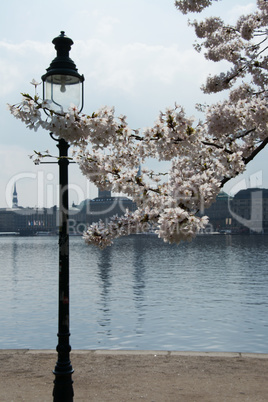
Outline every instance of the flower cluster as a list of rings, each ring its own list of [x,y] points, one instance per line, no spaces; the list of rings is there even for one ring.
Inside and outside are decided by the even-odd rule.
[[[202,43],[196,44],[195,47],[199,52],[204,48],[204,54],[207,59],[216,62],[223,60],[227,61],[232,64],[229,70],[214,77],[209,76],[206,85],[202,86],[205,93],[219,92],[225,89],[229,89],[236,83],[239,78],[250,80],[254,85],[263,89],[267,87],[267,58],[264,53],[266,52],[267,44],[268,3],[266,0],[265,0],[258,0],[257,5],[258,9],[253,13],[241,16],[234,26],[225,24],[223,20],[218,17],[211,17],[199,22],[195,20],[191,24],[195,29],[195,33],[198,38],[202,39]],[[198,1],[202,7],[207,7],[209,2],[205,1]],[[199,12],[197,8],[193,11]],[[191,4],[196,2],[188,2]]]
[[[212,4],[212,0],[176,0],[175,2],[175,6],[184,14],[186,14],[190,12],[200,12],[204,9]],[[215,0],[213,1],[217,1],[219,0]]]
[[[199,216],[215,199],[221,188],[228,180],[244,171],[247,163],[255,157],[268,142],[268,129],[267,80],[268,58],[265,54],[267,37],[266,27],[268,20],[268,2],[257,0],[257,12],[240,18],[234,27],[226,26],[220,18],[209,18],[202,22],[193,22],[197,36],[204,41],[198,49],[205,48],[205,56],[213,61],[226,60],[233,65],[230,70],[214,77],[209,77],[203,91],[209,93],[229,89],[229,95],[224,101],[213,104],[203,109],[204,115],[203,123],[187,116],[182,106],[176,105],[160,113],[153,127],[142,130],[133,130],[128,125],[125,116],[115,117],[114,108],[104,107],[90,115],[79,114],[76,107],[70,106],[68,113],[58,113],[51,110],[49,102],[40,100],[37,96],[24,95],[21,104],[9,106],[11,113],[25,123],[28,128],[36,130],[40,127],[67,141],[74,146],[74,158],[78,163],[83,174],[98,187],[126,194],[131,197],[138,207],[134,213],[127,211],[123,217],[114,216],[107,225],[100,221],[90,226],[84,234],[85,242],[97,245],[102,248],[112,244],[113,239],[133,233],[155,230],[163,240],[172,243],[190,239],[207,224],[207,218]],[[176,6],[183,12],[199,12],[212,3],[207,0],[182,1],[176,1]],[[140,163],[143,167],[149,157],[170,163],[170,171],[161,173],[144,168],[139,170]]]

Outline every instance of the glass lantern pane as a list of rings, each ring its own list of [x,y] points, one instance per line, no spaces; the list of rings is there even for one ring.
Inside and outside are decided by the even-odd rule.
[[[78,77],[65,75],[51,75],[46,78],[45,87],[45,99],[51,100],[52,102],[51,108],[55,111],[62,111],[67,112],[70,106],[73,105],[77,106],[79,108],[81,100],[81,83]]]

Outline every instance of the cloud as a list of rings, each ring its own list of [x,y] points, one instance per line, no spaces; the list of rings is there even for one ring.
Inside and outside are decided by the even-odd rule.
[[[111,34],[115,25],[119,24],[120,20],[111,16],[103,16],[98,22],[97,28],[96,31],[97,35],[106,36]]]
[[[16,44],[12,44],[6,41],[0,41],[0,50],[1,54],[0,69],[2,80],[1,92],[0,97],[5,98],[8,102],[8,95],[19,88],[21,92],[26,91],[25,86],[30,89],[29,82],[36,75],[37,80],[45,71],[45,66],[47,68],[53,56],[53,48],[50,44],[45,44],[35,41],[25,41]]]
[[[209,64],[214,69],[213,64],[208,62],[192,48],[185,50],[180,50],[179,45],[171,44],[166,46],[162,45],[149,45],[145,43],[131,43],[119,46],[115,44],[112,46],[100,40],[91,40],[87,42],[79,42],[80,49],[76,50],[83,55],[83,67],[88,71],[84,71],[85,76],[94,78],[98,83],[99,86],[107,89],[120,90],[130,94],[137,92],[137,87],[146,91],[146,84],[153,83],[159,86],[171,86],[174,80],[184,82],[188,80],[196,82],[199,87],[207,73]],[[196,67],[198,64],[198,74],[196,74]]]
[[[143,127],[153,124],[160,110],[173,105],[176,102],[185,106],[189,114],[195,113],[194,104],[202,101],[204,97],[199,88],[206,78],[208,72],[214,73],[220,70],[220,66],[215,63],[208,62],[190,46],[186,49],[181,49],[180,45],[175,43],[157,44],[150,44],[143,42],[133,42],[122,44],[115,42],[109,43],[103,38],[76,41],[70,55],[77,65],[79,72],[85,76],[85,111],[91,112],[105,104],[116,107],[116,114],[126,114],[132,127]],[[0,47],[3,51],[2,61],[5,72],[4,89],[2,95],[6,102],[15,103],[20,101],[19,91],[33,93],[34,89],[30,82],[34,78],[38,81],[56,54],[51,44],[45,44],[35,41],[24,41],[15,45],[1,41]],[[38,90],[41,95],[42,90],[41,85]],[[193,99],[192,93],[196,93]],[[18,93],[14,94],[15,89]]]
[[[247,15],[255,11],[256,9],[256,3],[251,2],[251,3],[243,5],[236,5],[232,7],[231,8],[228,13],[227,16],[228,22],[232,24],[235,24],[238,18],[242,15]]]

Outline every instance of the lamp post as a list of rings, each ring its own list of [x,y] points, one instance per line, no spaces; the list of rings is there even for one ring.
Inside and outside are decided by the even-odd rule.
[[[68,200],[68,150],[69,146],[68,142],[61,138],[56,140],[51,133],[51,137],[58,142],[57,146],[59,150],[59,158],[58,162],[59,166],[59,283],[58,306],[58,344],[56,349],[58,354],[58,359],[54,371],[55,376],[53,394],[53,402],[72,402],[74,393],[72,383],[72,376],[73,370],[70,359],[71,347],[69,343],[69,255]],[[52,41],[57,52],[57,56],[51,63],[46,72],[42,77],[43,85],[43,98],[51,101],[51,108],[57,112],[66,112],[71,104],[75,104],[81,112],[83,105],[83,85],[84,77],[78,73],[75,63],[70,59],[69,54],[73,41],[65,35],[63,30],[61,34]]]

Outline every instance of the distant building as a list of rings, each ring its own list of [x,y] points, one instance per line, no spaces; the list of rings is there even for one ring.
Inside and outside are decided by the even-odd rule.
[[[231,230],[233,222],[232,216],[229,209],[229,205],[231,197],[225,192],[221,191],[217,196],[215,202],[207,209],[205,209],[202,215],[205,215],[209,217],[209,224],[208,231],[216,232],[227,231]]]
[[[58,229],[58,208],[55,206],[51,208],[26,208],[18,207],[18,200],[16,186],[14,186],[13,199],[13,203],[12,208],[4,208],[0,209],[0,232],[16,232],[25,235],[33,235],[37,233],[47,232],[52,233],[57,233]],[[128,197],[113,197],[110,191],[99,190],[98,197],[92,200],[86,200],[77,206],[73,204],[69,211],[69,228],[70,234],[82,234],[88,225],[101,219],[106,223],[112,215],[122,216],[127,209],[134,212],[136,205]]]
[[[233,198],[223,192],[219,193],[211,207],[203,211],[198,215],[207,215],[210,221],[206,231],[210,232],[235,233],[268,233],[268,189],[252,188],[239,191]],[[132,212],[136,210],[136,204],[130,199],[126,197],[116,196],[112,196],[110,191],[105,191],[99,190],[97,198],[85,200],[79,205],[73,205],[69,210],[69,230],[70,234],[82,234],[89,224],[102,220],[106,224],[113,215],[123,216],[127,209]],[[24,235],[33,235],[39,233],[48,232],[53,234],[58,232],[58,209],[56,206],[49,208],[23,208],[18,206],[18,197],[15,185],[14,187],[12,208],[0,208],[0,232],[15,232]]]
[[[6,208],[1,208],[0,211],[0,232],[17,232],[16,217],[15,213],[13,212],[15,211],[10,208],[8,209]]]
[[[14,232],[18,233],[22,235],[30,235],[35,234],[38,232],[44,232],[57,233],[57,207],[47,208],[19,208],[6,209],[4,208],[0,209],[0,232]]]
[[[116,196],[112,196],[110,191],[106,190],[98,190],[98,197],[91,200],[85,200],[78,206],[73,206],[70,211],[69,215],[70,221],[69,223],[70,231],[81,233],[85,230],[87,226],[95,222],[97,222],[101,219],[103,222],[107,223],[110,218],[115,215],[121,216],[125,214],[126,210],[135,211],[136,205],[132,200],[126,197]]]
[[[230,211],[233,217],[233,231],[243,233],[249,233],[253,232],[258,233],[268,233],[268,189],[256,188],[248,188],[250,189],[241,190],[234,196],[230,206]]]
[[[245,233],[268,233],[268,189],[254,188],[251,188],[239,191],[234,197],[230,197],[227,193],[220,192],[216,199],[215,203],[212,204],[210,208],[206,209],[203,214],[209,216],[209,225],[208,229],[212,231],[238,233],[242,234]]]

